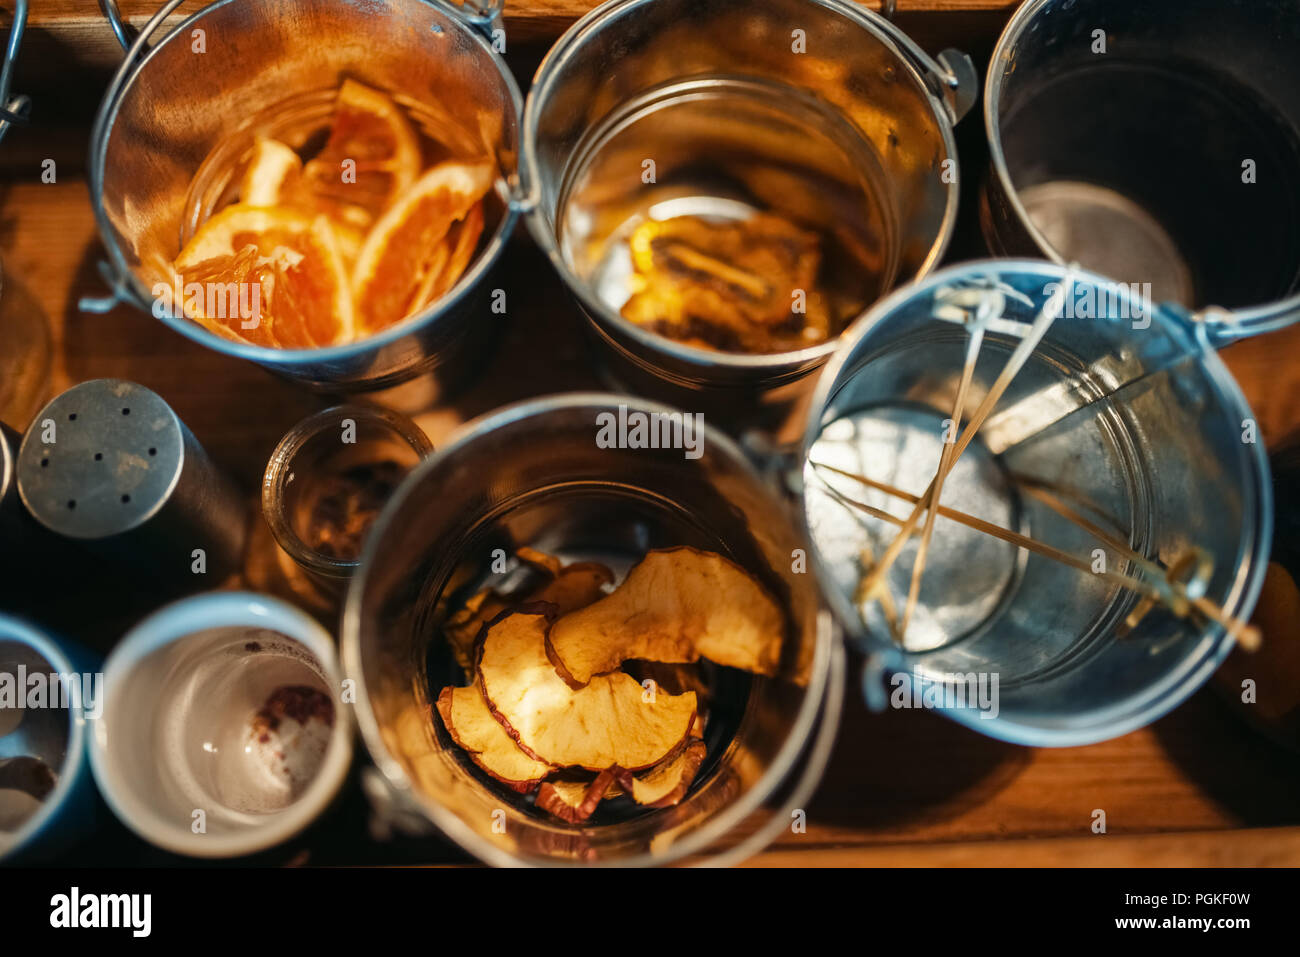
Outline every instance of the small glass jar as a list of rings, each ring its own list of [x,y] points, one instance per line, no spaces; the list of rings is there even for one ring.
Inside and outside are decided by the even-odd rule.
[[[262,511],[282,552],[320,588],[332,596],[340,593],[359,564],[360,552],[371,523],[402,479],[434,446],[413,420],[384,408],[342,404],[316,413],[294,426],[277,445],[265,471],[262,492]]]

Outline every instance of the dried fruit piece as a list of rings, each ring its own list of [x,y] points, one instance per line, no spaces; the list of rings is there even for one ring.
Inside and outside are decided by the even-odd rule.
[[[691,548],[650,551],[611,594],[589,606],[559,618],[547,637],[550,658],[573,687],[584,686],[596,676],[611,672],[627,659],[646,659],[659,662],[688,663],[704,657],[716,663],[766,675],[776,674],[783,641],[784,621],[780,607],[746,571],[719,555]]]
[[[606,566],[597,563],[581,562],[563,567],[553,579],[529,596],[528,601],[542,601],[556,606],[556,615],[564,615],[587,606],[605,596],[604,586],[613,583],[614,575]]]
[[[289,194],[301,188],[302,164],[296,152],[285,144],[267,137],[258,137],[255,142],[253,153],[242,180],[240,190],[240,203],[251,206],[279,206]]]
[[[460,274],[451,275],[451,260],[442,245],[454,223],[466,219],[494,183],[495,169],[488,163],[471,164],[450,162],[435,166],[404,192],[374,225],[358,255],[351,284],[358,311],[358,327],[362,333],[372,333],[400,321],[421,306],[420,294],[432,274],[439,287],[450,288]]]
[[[554,768],[525,754],[492,715],[478,687],[445,687],[437,700],[436,707],[450,736],[489,775],[521,793],[530,793]]]
[[[558,779],[542,783],[537,795],[536,806],[569,823],[577,824],[586,821],[606,795],[615,778],[615,769],[606,769],[590,781]]]
[[[449,617],[444,626],[444,632],[457,662],[471,678],[474,670],[474,646],[485,624],[497,617],[509,607],[509,602],[493,589],[487,588],[478,592],[466,601],[464,607]]]
[[[628,239],[634,271],[630,281],[631,295],[620,311],[624,317],[661,334],[700,347],[752,353],[767,353],[806,348],[824,341],[831,335],[831,319],[816,281],[821,265],[820,237],[775,214],[758,213],[745,220],[722,221],[690,215],[642,222]],[[794,308],[801,292],[802,307]]]
[[[706,756],[706,747],[701,740],[692,740],[678,753],[640,775],[625,775],[620,783],[625,791],[630,791],[635,802],[640,805],[657,808],[668,807],[679,803],[688,791]]]
[[[517,548],[515,554],[521,561],[551,576],[558,576],[564,566],[562,560],[558,557],[527,546]]]
[[[606,566],[592,562],[580,562],[565,566],[559,558],[528,548],[520,548],[516,554],[521,560],[545,572],[551,579],[522,599],[523,603],[542,601],[556,606],[558,616],[582,608],[604,596],[604,586],[613,582],[614,575]],[[481,590],[466,601],[465,606],[450,617],[443,628],[457,662],[470,674],[473,670],[474,646],[485,624],[494,619],[513,603],[491,588]]]
[[[265,208],[234,204],[206,221],[177,256],[174,267],[186,292],[184,313],[210,330],[228,339],[279,348],[313,348],[351,339],[353,332],[353,312],[346,272],[333,229],[325,216],[311,217],[283,207]],[[191,299],[188,292],[196,283],[203,294]]]
[[[462,222],[454,224],[432,261],[425,278],[413,297],[411,311],[416,312],[440,298],[452,287],[464,272],[473,256],[483,229],[484,219],[482,203],[472,206]]]
[[[284,206],[313,216],[323,213],[330,219],[343,259],[350,269],[360,250],[372,217],[367,212],[365,216],[349,215],[336,203],[316,194],[303,172],[303,166],[297,153],[285,144],[267,137],[259,137],[255,143],[252,156],[241,181],[240,203],[253,206]]]
[[[696,710],[695,693],[645,695],[640,684],[631,676],[619,673],[594,678],[587,686],[575,691],[557,673],[546,656],[546,633],[550,623],[550,606],[526,606],[490,625],[479,653],[477,668],[479,684],[490,709],[526,754],[553,765],[601,771],[616,765],[633,771],[655,765],[684,741],[692,726]]]
[[[388,95],[349,79],[339,89],[329,137],[322,151],[304,167],[304,177],[321,207],[327,210],[331,218],[364,230],[405,190],[417,179],[421,164],[419,141],[407,118]]]

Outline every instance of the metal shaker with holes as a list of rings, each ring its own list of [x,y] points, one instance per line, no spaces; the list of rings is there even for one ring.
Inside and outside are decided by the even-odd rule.
[[[148,572],[161,586],[187,582],[214,586],[240,566],[247,527],[247,510],[233,484],[216,468],[191,432],[162,398],[142,385],[118,379],[98,379],[76,385],[55,398],[38,413],[23,439],[17,459],[17,487],[22,503],[35,521],[57,535],[76,541],[109,560],[123,561]]]

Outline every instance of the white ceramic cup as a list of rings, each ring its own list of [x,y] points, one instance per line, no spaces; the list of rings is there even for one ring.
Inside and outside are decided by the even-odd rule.
[[[105,663],[103,715],[93,724],[89,747],[93,774],[107,803],[127,826],[154,845],[179,854],[212,858],[250,854],[278,844],[304,829],[326,808],[341,787],[352,758],[351,705],[341,702],[342,678],[332,637],[320,624],[296,608],[272,598],[251,593],[219,592],[188,598],[168,606],[142,621],[123,638]]]

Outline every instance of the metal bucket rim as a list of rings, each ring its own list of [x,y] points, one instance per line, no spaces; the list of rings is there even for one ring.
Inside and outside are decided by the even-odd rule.
[[[821,344],[794,351],[766,354],[733,353],[691,346],[645,330],[610,309],[566,264],[552,231],[547,229],[539,198],[535,193],[528,203],[526,219],[529,230],[572,295],[577,296],[592,321],[609,326],[648,351],[659,369],[662,357],[694,367],[720,367],[779,376],[789,368],[824,361],[835,352],[840,341],[861,323],[872,305],[865,306],[837,336]],[[921,71],[891,33],[901,31],[891,21],[869,9],[841,0],[800,0],[835,13],[871,35],[891,53],[929,107],[949,159],[953,160],[953,182],[948,184],[945,208],[939,230],[924,261],[904,285],[930,274],[946,252],[955,229],[960,190],[960,165],[952,121],[944,104],[927,85]],[[544,56],[537,69],[524,106],[519,164],[536,191],[533,172],[538,165],[535,137],[541,100],[549,99],[555,74],[592,31],[627,10],[651,4],[655,0],[606,0],[569,27]]]
[[[453,288],[424,311],[408,317],[379,332],[349,343],[312,349],[278,349],[224,339],[182,315],[178,316],[167,310],[157,318],[178,333],[217,352],[243,358],[266,366],[286,368],[359,356],[391,344],[451,313],[501,258],[520,212],[514,203],[505,203],[502,218],[489,242]],[[98,134],[89,145],[88,172],[90,197],[100,238],[110,259],[111,266],[133,305],[153,315],[151,300],[138,276],[127,264],[103,204],[103,175],[108,145],[122,103],[148,63],[161,48],[177,39],[201,18],[226,5],[246,0],[215,0],[184,19],[149,47],[148,51],[130,68],[115,96],[105,98],[97,111],[94,129]],[[408,0],[442,14],[487,54],[506,88],[513,106],[516,129],[520,128],[524,100],[513,74],[481,33],[430,0]],[[509,180],[510,171],[503,171],[500,177]]]
[[[616,409],[621,405],[645,413],[679,413],[673,407],[649,399],[602,392],[570,392],[539,397],[516,402],[476,417],[459,427],[446,443],[416,465],[401,482],[368,532],[357,572],[351,579],[340,621],[340,649],[345,673],[358,683],[353,713],[364,744],[387,787],[413,797],[424,816],[444,834],[479,859],[494,866],[542,865],[549,866],[592,866],[588,861],[552,860],[513,853],[490,842],[464,824],[459,816],[416,789],[385,743],[369,699],[361,653],[361,604],[368,576],[384,536],[415,489],[448,460],[467,447],[501,427],[552,412],[583,408]],[[798,712],[776,757],[751,790],[676,843],[666,855],[643,853],[625,859],[597,862],[597,866],[638,867],[666,864],[707,850],[755,811],[793,774],[808,737],[831,696],[828,692],[830,682],[844,677],[833,673],[834,646],[842,640],[837,625],[829,615],[824,629],[820,614],[809,683]],[[735,442],[724,433],[705,422],[706,442],[743,465],[757,483],[768,488],[777,502],[777,493]],[[804,535],[798,523],[790,521],[796,535]]]
[[[992,737],[1029,746],[1075,746],[1107,740],[1149,724],[1177,706],[1197,690],[1222,663],[1237,644],[1222,625],[1211,623],[1202,630],[1202,637],[1218,634],[1198,657],[1188,660],[1178,674],[1154,687],[1154,701],[1146,694],[1104,713],[1102,722],[1059,731],[1003,719],[984,721],[960,710],[944,712],[959,723]],[[1068,268],[1045,260],[994,258],[953,264],[894,292],[871,307],[862,324],[822,369],[808,411],[805,431],[795,462],[800,472],[823,428],[823,416],[841,385],[837,381],[859,343],[878,325],[904,304],[957,277],[1010,271],[1036,273],[1050,279],[1062,279]],[[1268,458],[1262,442],[1243,443],[1238,465],[1245,472],[1243,486],[1247,506],[1233,567],[1239,571],[1224,609],[1235,614],[1253,609],[1261,593],[1272,542],[1273,499]],[[870,636],[845,594],[836,586],[811,532],[802,494],[794,504],[804,534],[811,546],[810,556],[821,594],[845,633],[856,645],[895,654],[896,646]],[[1214,349],[1203,346],[1198,362],[1222,401],[1244,419],[1255,417],[1235,378]],[[1193,337],[1199,331],[1175,314],[1157,306],[1152,317]],[[1100,286],[1117,286],[1115,280],[1075,267],[1075,277]]]
[[[1067,265],[1067,261],[1048,241],[1029,215],[1020,198],[1019,191],[1013,184],[1003,148],[1000,127],[1000,95],[1007,78],[1004,66],[1009,62],[1012,49],[1017,46],[1025,34],[1029,24],[1043,9],[1059,0],[1025,0],[1007,23],[999,37],[989,61],[983,89],[983,119],[992,170],[1020,226],[1024,228],[1042,254],[1057,265]],[[1273,331],[1300,320],[1300,292],[1284,298],[1226,310],[1232,317],[1231,322],[1218,321],[1226,327],[1246,326],[1249,334]]]
[[[73,791],[88,765],[86,720],[81,702],[69,702],[69,726],[65,758],[58,770],[55,786],[41,802],[40,808],[10,835],[11,842],[0,855],[0,862],[18,855],[58,812]],[[23,618],[0,612],[0,641],[15,641],[32,649],[44,658],[57,674],[75,674],[78,670],[67,655],[52,637]]]

